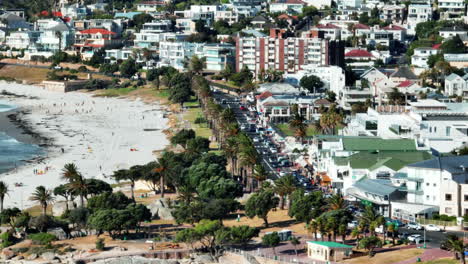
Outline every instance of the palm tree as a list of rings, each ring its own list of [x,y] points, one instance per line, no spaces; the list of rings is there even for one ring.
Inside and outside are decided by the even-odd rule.
[[[283,210],[284,208],[284,204],[285,198],[288,199],[288,208],[290,208],[290,201],[289,197],[297,188],[297,183],[295,177],[292,175],[287,175],[285,176],[280,178],[275,181],[275,192],[279,195],[281,200],[280,205],[280,209]]]
[[[341,234],[342,239],[342,243],[345,243],[347,230],[347,226],[344,224],[340,224],[338,228],[338,232],[340,236]]]
[[[262,164],[258,164],[256,165],[255,166],[252,174],[252,178],[253,178],[256,180],[257,184],[257,186],[261,186],[261,183],[265,180],[267,179],[268,173],[268,172]]]
[[[9,191],[8,186],[4,181],[0,181],[0,212],[2,212],[4,208],[4,199],[6,195],[7,195]]]
[[[296,256],[298,255],[297,248],[297,247],[300,243],[300,242],[299,238],[298,238],[294,236],[293,235],[290,239],[291,244],[293,245]]]
[[[30,198],[31,202],[32,201],[38,202],[41,206],[43,215],[46,215],[47,212],[46,212],[48,204],[54,201],[55,199],[53,196],[51,191],[46,189],[44,186],[38,186],[35,191]]]
[[[375,229],[380,223],[380,218],[379,220],[380,214],[371,206],[366,206],[366,207],[360,219],[363,225],[367,227],[372,237],[375,233]]]
[[[387,231],[391,233],[392,235],[392,244],[395,245],[395,233],[397,230],[395,223],[390,223],[387,228]]]
[[[455,259],[459,259],[460,257],[461,264],[465,264],[465,256],[464,254],[465,250],[465,246],[463,242],[457,235],[453,234],[448,234],[445,243],[448,249],[454,253],[454,257]]]
[[[245,167],[245,171],[249,171],[251,175],[253,168],[257,163],[258,161],[258,155],[257,151],[254,146],[250,143],[249,145],[241,145],[239,156],[240,166]],[[249,187],[250,191],[251,191],[252,185],[248,180],[246,183]],[[248,177],[243,178],[247,180]],[[243,175],[246,176],[248,175]]]
[[[84,198],[86,197],[88,189],[88,185],[85,178],[84,178],[78,170],[76,165],[73,163],[67,163],[69,164],[65,164],[63,169],[62,170],[62,179],[63,179],[69,182],[69,187],[72,192],[80,196],[80,207],[84,207]]]
[[[164,198],[165,182],[165,178],[169,177],[168,176],[170,166],[171,168],[170,160],[171,158],[169,152],[164,152],[162,156],[160,157],[156,163],[154,170],[155,173],[159,173],[160,177],[160,178],[161,198]]]
[[[344,199],[342,195],[338,194],[335,194],[329,198],[327,203],[330,210],[337,210],[346,209],[348,205],[347,204],[346,200]]]
[[[309,225],[308,227],[309,231],[313,233],[314,235],[314,239],[317,240],[318,225],[316,221],[312,221]]]

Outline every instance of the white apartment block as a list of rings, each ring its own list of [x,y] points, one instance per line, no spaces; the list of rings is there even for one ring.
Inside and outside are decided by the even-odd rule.
[[[455,18],[453,19],[459,18],[464,15],[466,3],[464,0],[439,0],[438,3],[438,7],[441,17],[441,19],[450,19]]]
[[[36,43],[40,35],[40,31],[20,31],[16,32],[11,32],[9,36],[6,37],[6,40],[5,45],[13,49],[26,49],[35,43]]]
[[[395,23],[399,23],[403,20],[406,7],[404,6],[406,5],[385,5],[380,10],[380,19],[386,21],[390,21]]]
[[[184,62],[190,58],[195,55],[201,57],[203,53],[203,45],[205,45],[201,43],[179,42],[164,42],[159,42],[159,57],[160,61],[158,63],[158,67],[165,66],[171,66],[179,70],[184,70]]]
[[[142,31],[138,33],[135,33],[134,46],[137,48],[146,48],[150,50],[157,51],[159,48],[159,42],[173,41],[177,42],[184,41],[188,36],[188,34],[183,34],[170,32],[158,33],[146,31]]]
[[[432,20],[432,8],[430,4],[411,4],[408,6],[407,25],[407,33],[411,35],[415,35],[415,30],[418,23],[426,22]]]
[[[452,74],[446,77],[445,80],[445,94],[448,96],[460,96],[464,99],[468,98],[468,74],[463,75],[465,76],[460,76],[454,73],[452,73]]]
[[[302,13],[302,9],[305,5],[304,1],[298,0],[282,0],[270,3],[269,10],[270,13],[276,13],[281,12],[281,13],[285,12],[292,15]]]

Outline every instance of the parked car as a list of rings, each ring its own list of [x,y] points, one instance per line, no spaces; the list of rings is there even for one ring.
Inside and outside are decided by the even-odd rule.
[[[246,130],[247,128],[247,126],[243,124],[240,126],[241,131],[242,130]]]
[[[426,225],[425,228],[427,231],[434,231],[438,232],[442,230],[437,226],[433,224],[428,224],[430,225]]]
[[[277,159],[273,156],[272,156],[268,158],[268,161],[272,163],[275,162],[277,162]]]
[[[271,153],[278,153],[277,149],[274,147],[270,147],[269,149]]]
[[[348,222],[348,226],[347,224],[348,228],[353,229],[357,227],[359,223],[357,222],[359,221],[354,221],[356,220],[352,221],[349,223]]]
[[[411,235],[410,235],[406,238],[411,242],[416,242],[417,240],[421,240],[424,238],[419,234],[413,234]]]
[[[407,232],[401,232],[403,233],[399,233],[398,236],[399,239],[407,239],[409,235]]]
[[[413,222],[411,222],[407,224],[407,228],[410,229],[419,230],[423,230],[423,228],[420,224]]]
[[[227,101],[224,99],[222,99],[221,102],[221,104],[227,104]]]
[[[260,138],[258,137],[254,137],[253,140],[253,142],[257,143],[260,142]]]

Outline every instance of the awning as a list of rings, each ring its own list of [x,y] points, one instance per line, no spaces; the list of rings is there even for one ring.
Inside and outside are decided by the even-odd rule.
[[[415,215],[420,214],[430,213],[433,212],[438,212],[440,207],[432,205],[428,205],[413,203],[395,202],[391,202],[392,208],[395,211],[399,210],[408,213]]]

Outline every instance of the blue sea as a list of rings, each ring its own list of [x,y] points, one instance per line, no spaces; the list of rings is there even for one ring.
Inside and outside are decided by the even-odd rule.
[[[0,173],[3,173],[14,168],[22,165],[26,161],[41,155],[45,152],[37,145],[28,143],[20,142],[10,135],[6,134],[3,129],[6,127],[11,126],[11,124],[5,124],[5,122],[10,122],[5,118],[1,118],[0,121]],[[0,101],[0,115],[4,114],[4,113],[15,109],[16,107],[5,103],[5,102]]]

